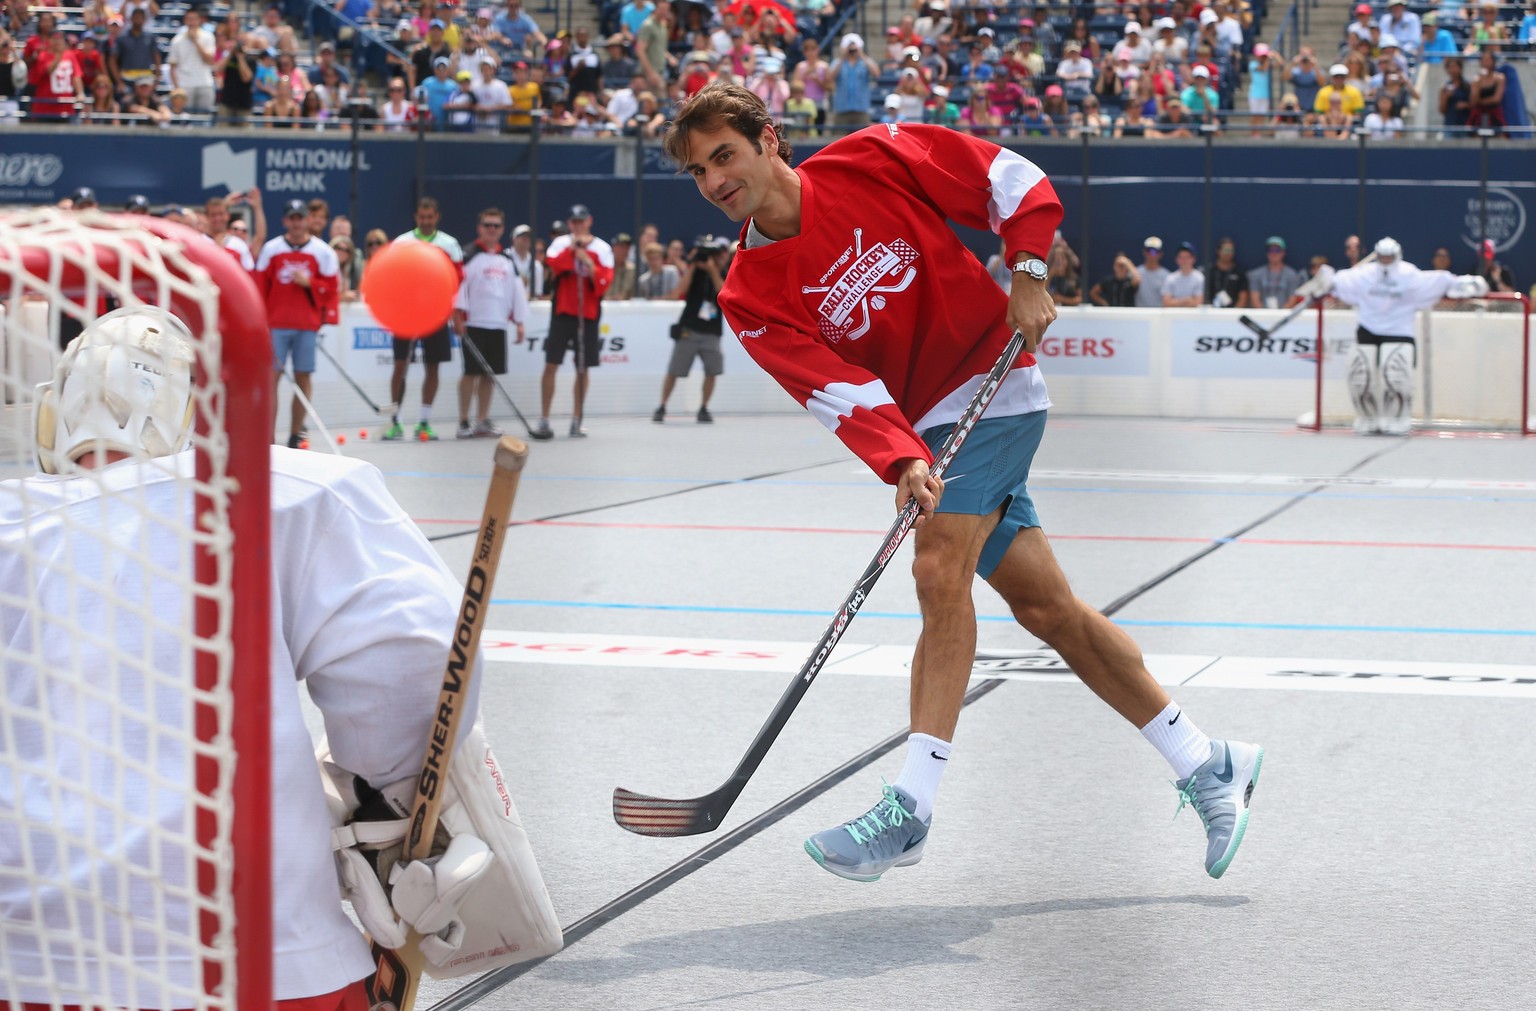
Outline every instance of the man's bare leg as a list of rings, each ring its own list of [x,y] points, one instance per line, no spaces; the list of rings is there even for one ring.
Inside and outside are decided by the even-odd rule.
[[[294,372],[295,387],[304,395],[302,400],[297,393],[293,396],[291,406],[291,435],[298,435],[303,432],[306,415],[304,404],[305,399],[312,399],[312,373]]]
[[[558,365],[546,363],[540,380],[541,398],[541,419],[547,420],[550,415],[555,389],[555,381]]]
[[[973,668],[977,635],[972,587],[979,553],[1000,515],[981,516],[939,512],[930,516],[915,532],[913,573],[924,626],[913,657],[911,687],[911,730],[947,741],[952,740],[965,690]]]
[[[1169,705],[1169,696],[1146,669],[1136,641],[1107,618],[1075,596],[1040,527],[1021,529],[988,581],[1009,606],[1017,622],[1057,651],[1080,679],[1117,712],[1140,729]]]

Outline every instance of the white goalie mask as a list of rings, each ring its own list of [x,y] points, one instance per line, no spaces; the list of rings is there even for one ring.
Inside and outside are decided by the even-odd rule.
[[[38,466],[43,473],[54,474],[93,451],[119,451],[138,458],[168,456],[188,446],[193,414],[191,390],[192,338],[185,325],[161,308],[140,306],[117,309],[94,320],[66,347],[52,382],[38,387],[35,420]]]
[[[1376,243],[1374,249],[1378,262],[1384,265],[1389,265],[1396,262],[1401,256],[1401,246],[1396,240],[1389,237],[1384,237]]]

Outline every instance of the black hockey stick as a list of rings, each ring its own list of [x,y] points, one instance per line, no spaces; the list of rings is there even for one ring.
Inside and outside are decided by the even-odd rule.
[[[319,350],[331,363],[342,377],[376,414],[384,414],[386,409],[375,403],[351,376],[345,370],[338,361],[325,347],[322,341],[317,340],[316,345]],[[393,413],[393,408],[398,405],[390,405],[390,413]]]
[[[875,555],[767,719],[729,779],[715,791],[697,798],[674,800],[641,795],[618,787],[613,793],[613,819],[626,830],[643,835],[667,837],[701,834],[717,829],[782,730],[917,519],[919,509],[914,496],[900,512]],[[929,472],[941,478],[995,394],[1027,341],[1024,335],[1016,330],[997,362],[959,418]]]
[[[482,353],[466,333],[461,336],[460,342],[462,348],[471,353],[483,371],[484,375],[490,377],[494,385],[513,412],[524,426],[530,438],[542,441],[554,438],[552,432],[541,433],[533,428],[522,414],[515,403],[490,368]]]

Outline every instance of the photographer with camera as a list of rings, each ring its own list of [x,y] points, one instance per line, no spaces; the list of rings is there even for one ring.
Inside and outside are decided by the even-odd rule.
[[[685,301],[680,320],[670,328],[675,344],[661,392],[661,403],[652,415],[652,421],[659,424],[665,421],[666,405],[678,378],[687,378],[695,357],[703,361],[705,374],[701,403],[697,416],[698,423],[707,424],[714,421],[707,407],[718,377],[723,371],[723,356],[721,351],[722,319],[717,301],[735,245],[728,239],[705,235],[697,240],[689,253],[683,274],[671,298]]]

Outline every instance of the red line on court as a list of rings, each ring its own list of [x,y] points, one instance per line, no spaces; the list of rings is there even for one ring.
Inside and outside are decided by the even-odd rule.
[[[573,528],[724,532],[783,533],[873,536],[883,534],[887,530],[732,524],[704,524],[553,520],[513,522],[513,526],[523,525]],[[1432,542],[1397,542],[1352,540],[1239,538],[1233,543],[1256,546],[1311,547],[1346,547],[1392,549],[1455,550],[1536,552],[1536,545],[1481,544]],[[1049,534],[1050,540],[1057,541],[1129,542],[1136,543],[1190,543],[1207,544],[1220,538],[1123,535]],[[478,527],[478,520],[460,519],[418,518],[417,524],[457,525],[472,528]]]

